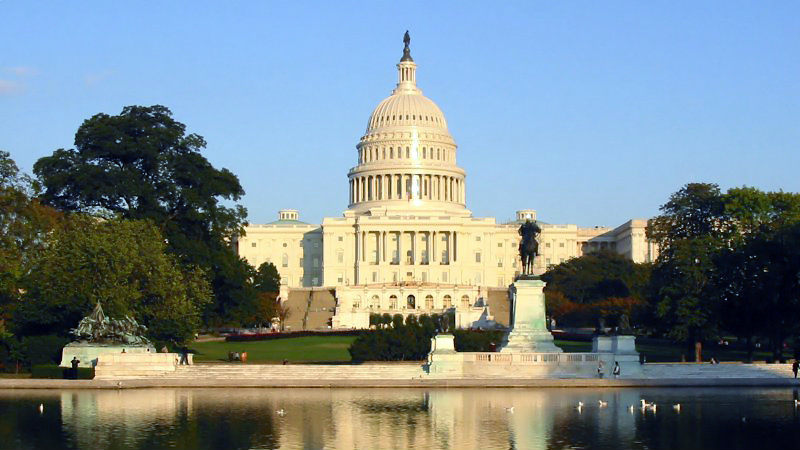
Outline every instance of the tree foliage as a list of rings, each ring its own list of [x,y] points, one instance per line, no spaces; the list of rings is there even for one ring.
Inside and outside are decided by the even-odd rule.
[[[749,343],[756,333],[771,336],[776,356],[786,336],[796,331],[798,308],[796,295],[792,290],[797,283],[800,267],[794,255],[794,227],[800,220],[800,195],[781,192],[764,192],[750,187],[732,188],[723,194],[715,184],[688,184],[673,195],[661,209],[662,214],[650,221],[646,235],[660,244],[660,255],[653,271],[651,289],[659,319],[663,321],[670,335],[695,344],[695,358],[701,358],[702,341],[718,336],[723,329],[745,336]]]
[[[149,106],[126,106],[119,115],[98,114],[83,122],[75,136],[74,149],[60,149],[36,162],[34,171],[44,186],[42,198],[46,203],[64,211],[76,211],[130,219],[148,219],[157,225],[166,238],[170,248],[185,264],[201,266],[210,272],[216,302],[205,311],[206,322],[217,324],[240,322],[256,300],[256,292],[249,288],[252,269],[245,261],[237,257],[229,244],[234,235],[241,232],[247,211],[239,205],[225,207],[225,203],[238,201],[244,193],[237,177],[228,170],[214,168],[200,152],[207,146],[205,140],[197,134],[187,134],[185,125],[173,119],[171,111],[162,105]]]
[[[54,210],[40,204],[34,197],[36,190],[35,183],[27,176],[21,173],[8,152],[0,151],[0,334],[6,332],[5,324],[13,308],[22,295],[22,281],[29,272],[32,260],[45,248],[47,235],[59,221],[59,214]]]
[[[651,268],[649,264],[638,264],[619,254],[607,251],[601,251],[568,260],[551,268],[541,277],[547,284],[545,289],[547,314],[562,324],[573,326],[586,326],[595,325],[599,316],[610,320],[612,327],[623,313],[637,323],[641,324],[641,311],[645,303]]]
[[[150,337],[157,340],[182,342],[192,337],[200,325],[202,308],[211,300],[211,292],[204,270],[198,267],[185,267],[168,251],[161,232],[149,221],[120,219],[102,220],[77,214],[69,216],[53,233],[50,244],[34,262],[30,274],[25,283],[26,293],[14,314],[14,323],[20,335],[54,334],[64,336],[99,302],[110,317],[130,315],[147,326]]]

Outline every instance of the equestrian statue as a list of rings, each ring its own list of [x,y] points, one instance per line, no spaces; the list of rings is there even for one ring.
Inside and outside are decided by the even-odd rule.
[[[518,233],[522,238],[519,245],[519,252],[522,265],[522,277],[533,276],[535,258],[538,253],[538,243],[537,239],[541,231],[540,227],[534,222],[527,220],[519,227]]]

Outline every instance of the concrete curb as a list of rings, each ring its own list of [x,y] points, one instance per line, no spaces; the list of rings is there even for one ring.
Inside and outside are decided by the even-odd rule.
[[[0,389],[58,389],[62,390],[85,389],[129,389],[152,388],[271,388],[275,387],[308,388],[504,388],[619,388],[642,387],[800,387],[800,380],[789,378],[720,378],[628,379],[516,379],[454,378],[376,379],[299,380],[295,379],[240,379],[226,378],[174,379],[153,377],[149,378],[114,380],[66,380],[44,379],[10,379],[0,380]]]

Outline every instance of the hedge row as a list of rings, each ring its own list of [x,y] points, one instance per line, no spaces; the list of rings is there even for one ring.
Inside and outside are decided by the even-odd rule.
[[[281,339],[302,337],[309,336],[358,336],[364,332],[361,330],[338,330],[334,331],[307,331],[285,332],[275,333],[253,334],[228,335],[225,340],[228,342],[232,342],[255,341]]]
[[[68,379],[72,378],[72,368],[65,368],[55,365],[35,365],[31,367],[31,378],[58,379]],[[77,371],[77,379],[94,379],[94,368],[79,367]]]

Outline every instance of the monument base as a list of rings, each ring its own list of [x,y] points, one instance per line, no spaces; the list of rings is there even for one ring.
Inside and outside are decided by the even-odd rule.
[[[431,350],[428,356],[427,370],[429,374],[459,377],[463,375],[464,371],[464,364],[462,354],[457,353],[454,347],[454,336],[445,334],[434,336],[431,340]]]
[[[512,309],[511,330],[501,344],[501,353],[559,353],[563,351],[553,343],[553,336],[546,327],[545,308],[545,297],[543,291],[546,283],[537,278],[529,277],[519,277],[511,287]]]
[[[66,345],[62,351],[61,367],[71,367],[71,361],[73,357],[77,358],[80,362],[78,367],[96,367],[99,356],[105,354],[115,354],[128,353],[156,353],[155,347],[149,346],[140,346],[113,344],[111,345],[103,345],[95,343],[78,343],[74,342]]]

